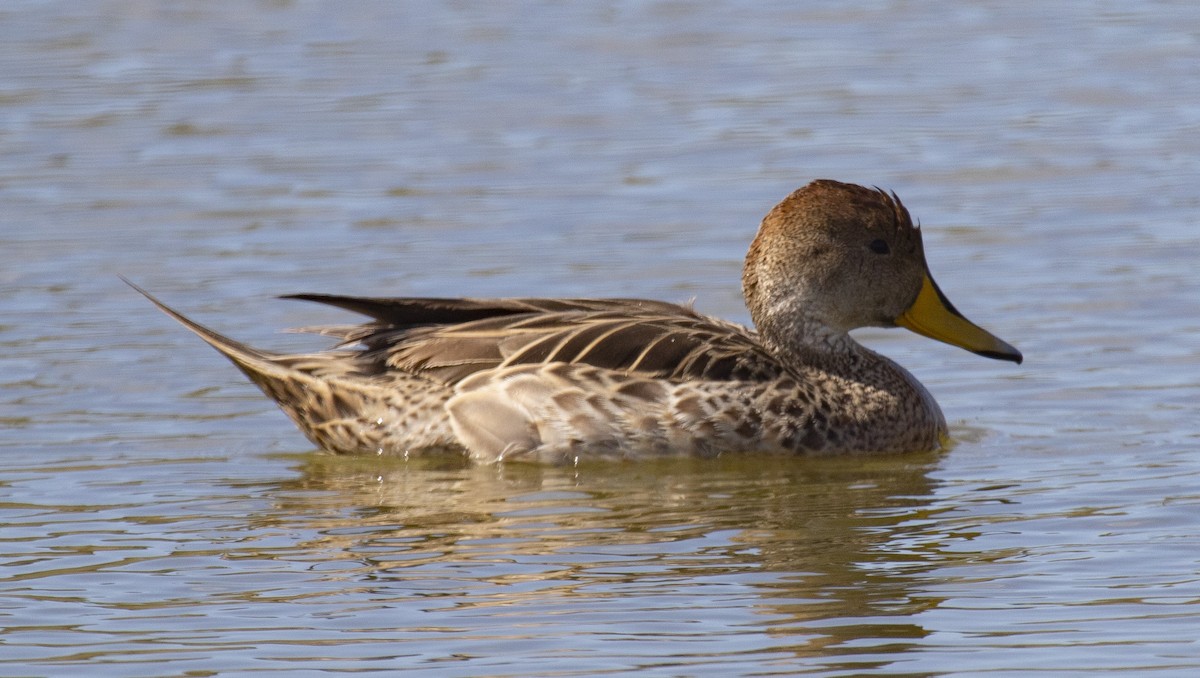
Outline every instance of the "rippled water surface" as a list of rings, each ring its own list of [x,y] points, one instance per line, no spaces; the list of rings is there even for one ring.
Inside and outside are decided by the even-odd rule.
[[[436,675],[970,675],[1194,675],[1200,668],[1200,334],[1197,213],[1200,206],[1200,6],[1193,3],[619,2],[614,3],[28,2],[0,7],[0,675],[145,676],[414,670]],[[1000,364],[899,331],[863,331],[861,339],[909,367],[941,401],[957,442],[946,453],[868,460],[731,458],[557,468],[471,466],[457,459],[340,459],[317,452],[235,369],[120,283],[120,272],[239,340],[280,349],[320,345],[277,329],[345,320],[343,313],[272,298],[300,290],[355,294],[645,296],[681,301],[744,323],[738,280],[741,258],[763,212],[795,187],[821,176],[895,189],[923,224],[932,270],[960,310],[1025,351],[1025,365]]]

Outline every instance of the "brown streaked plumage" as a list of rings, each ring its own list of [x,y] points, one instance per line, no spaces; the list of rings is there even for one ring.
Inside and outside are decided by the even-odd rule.
[[[630,299],[506,299],[362,298],[308,294],[289,297],[337,306],[373,318],[358,326],[308,328],[341,340],[335,350],[285,356],[254,349],[205,328],[136,289],[235,363],[298,424],[311,441],[334,452],[392,454],[456,448],[483,462],[516,459],[558,462],[588,457],[641,457],[672,454],[712,455],[737,451],[813,454],[880,453],[936,449],[945,439],[945,421],[935,401],[918,381],[899,365],[855,342],[847,333],[858,326],[901,326],[989,357],[1021,362],[1020,352],[963,318],[939,290],[928,272],[919,231],[895,194],[822,179],[795,191],[766,215],[746,259],[742,286],[757,332],[665,302]]]

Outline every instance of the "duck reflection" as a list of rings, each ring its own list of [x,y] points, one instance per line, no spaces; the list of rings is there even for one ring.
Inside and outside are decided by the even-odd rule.
[[[301,545],[307,559],[348,561],[332,575],[388,587],[391,594],[442,597],[456,609],[523,606],[584,605],[599,598],[641,596],[641,605],[669,591],[674,605],[684,600],[706,608],[705,595],[718,590],[729,596],[730,613],[747,615],[742,622],[777,636],[787,653],[813,654],[829,645],[874,638],[894,649],[923,634],[911,616],[936,604],[936,598],[912,596],[913,574],[942,565],[938,539],[927,536],[934,455],[863,459],[802,459],[741,456],[711,460],[681,459],[624,464],[600,463],[571,468],[524,465],[469,465],[456,455],[415,460],[339,457],[315,453],[304,458],[299,477],[279,488],[279,510],[272,519],[301,524],[317,537]],[[700,618],[708,614],[699,609],[679,609],[675,614]]]

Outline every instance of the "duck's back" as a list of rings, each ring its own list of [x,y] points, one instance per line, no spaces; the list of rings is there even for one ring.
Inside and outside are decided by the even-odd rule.
[[[741,326],[702,315],[687,307],[663,302],[633,299],[499,299],[365,298],[318,295],[294,295],[289,297],[328,304],[372,316],[374,321],[363,325],[307,328],[362,347],[355,357],[363,373],[384,374],[395,371],[419,375],[453,387],[469,377],[514,366],[559,363],[590,366],[631,376],[682,381],[760,381],[779,377],[788,369],[758,343],[755,335]]]

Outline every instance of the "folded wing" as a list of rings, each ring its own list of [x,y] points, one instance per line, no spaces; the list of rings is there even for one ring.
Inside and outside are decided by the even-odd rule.
[[[561,363],[588,365],[631,375],[677,380],[767,380],[783,374],[787,370],[757,343],[755,336],[743,327],[701,315],[686,307],[662,302],[630,299],[509,299],[367,298],[321,295],[296,295],[289,297],[332,305],[372,317],[372,323],[350,327],[307,328],[338,338],[346,345],[360,345],[359,368],[365,374],[382,374],[392,370],[414,373],[451,385],[479,372],[518,365]]]

